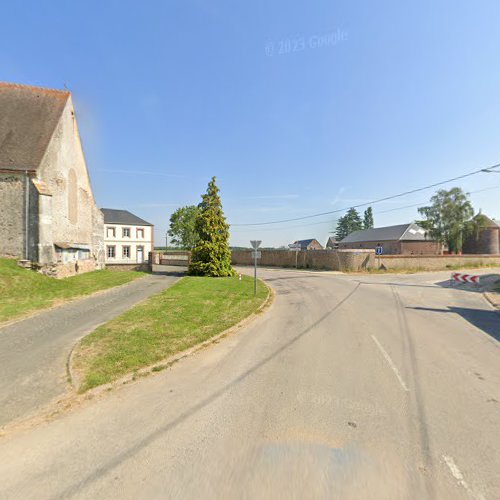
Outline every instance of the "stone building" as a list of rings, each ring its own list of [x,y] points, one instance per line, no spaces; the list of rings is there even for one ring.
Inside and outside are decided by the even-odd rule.
[[[355,231],[339,242],[339,249],[375,249],[382,246],[382,253],[388,255],[432,255],[441,254],[442,250],[441,246],[438,242],[428,239],[426,231],[415,223],[391,226]]]
[[[462,253],[467,254],[485,254],[496,255],[500,254],[500,226],[497,221],[491,219],[485,216],[486,223],[486,227],[480,231],[478,235],[471,235],[464,241]]]
[[[70,92],[0,82],[0,255],[18,258],[31,262],[48,274],[64,276],[99,268],[104,265],[103,226],[103,215],[95,204],[79,135]]]

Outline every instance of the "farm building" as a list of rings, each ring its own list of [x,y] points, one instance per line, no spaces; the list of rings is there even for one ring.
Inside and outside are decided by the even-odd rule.
[[[339,249],[375,249],[381,246],[383,254],[394,255],[434,255],[442,253],[441,245],[437,242],[429,239],[424,229],[414,223],[406,224],[355,231],[339,242]]]

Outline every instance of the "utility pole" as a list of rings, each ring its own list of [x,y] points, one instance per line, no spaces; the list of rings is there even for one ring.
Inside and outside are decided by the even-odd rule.
[[[167,230],[165,234],[166,243],[165,254],[168,250],[168,232]]]

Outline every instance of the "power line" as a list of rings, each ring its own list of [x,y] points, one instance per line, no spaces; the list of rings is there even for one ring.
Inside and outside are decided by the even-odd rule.
[[[500,163],[489,167],[484,168],[446,180],[404,192],[394,195],[359,204],[353,206],[315,214],[299,217],[287,219],[255,223],[250,223],[230,224],[234,227],[249,226],[258,226],[276,224],[302,220],[346,211],[350,208],[358,208],[375,204],[422,191],[448,183],[482,173],[489,170],[492,171],[495,169],[500,167]]]
[[[428,201],[409,205],[407,205],[393,208],[381,211],[374,212],[374,215],[378,215],[410,208],[425,206]],[[284,230],[306,227],[320,225],[334,224],[335,220],[329,219],[328,221],[323,221],[299,224],[282,228]],[[499,189],[500,185],[494,186],[472,191],[466,191],[468,195],[491,190]],[[232,231],[232,233],[236,233],[249,232],[255,229],[243,229],[241,230]],[[262,231],[275,231],[280,229],[272,228],[259,229],[259,233]]]

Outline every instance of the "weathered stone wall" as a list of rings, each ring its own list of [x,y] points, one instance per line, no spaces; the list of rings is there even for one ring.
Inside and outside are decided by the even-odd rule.
[[[104,233],[104,218],[103,214],[99,208],[94,205],[92,209],[92,218],[93,222],[92,237],[92,252],[91,252],[96,260],[96,265],[98,269],[103,269],[105,266],[105,256]]]
[[[261,250],[261,257],[258,261],[258,266],[281,267],[307,269],[353,271],[358,271],[374,266],[374,256],[375,254],[373,250],[323,250],[301,251],[297,252],[285,250]],[[232,250],[232,265],[254,265],[251,251],[237,250]]]
[[[73,262],[65,264],[58,263],[56,264],[46,264],[41,266],[38,270],[39,272],[48,276],[60,279],[96,270],[97,268],[96,261],[92,258],[87,260]]]
[[[469,266],[500,265],[500,256],[483,255],[384,255],[375,257],[374,250],[345,250],[301,251],[297,253],[297,269],[310,269],[344,271],[360,271],[368,269],[376,269],[383,266],[387,269],[398,270],[443,270],[450,266]],[[277,267],[296,268],[295,252],[284,250],[262,250],[258,265],[264,267]],[[250,251],[232,250],[232,265],[253,265],[254,262]]]
[[[496,265],[500,266],[500,255],[495,256],[489,255],[454,255],[432,256],[392,256],[384,255],[375,259],[376,268],[383,265],[386,269],[399,270],[404,270],[408,269],[417,270],[442,270],[449,266],[453,267],[458,266],[472,266]]]
[[[0,174],[0,255],[19,258],[24,257],[25,225],[24,221],[25,217],[25,181],[24,175],[12,174]]]
[[[102,217],[97,214],[97,208],[94,200],[78,131],[72,100],[69,98],[37,173],[39,178],[47,184],[52,195],[51,200],[51,235],[46,234],[40,242],[40,246],[43,250],[40,254],[40,263],[48,263],[56,258],[53,243],[62,242],[86,244],[91,246],[91,252],[98,260],[99,265],[104,257],[104,248],[102,243],[104,236],[103,222]],[[40,218],[45,218],[47,223],[50,215],[41,211]]]

